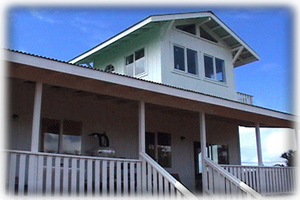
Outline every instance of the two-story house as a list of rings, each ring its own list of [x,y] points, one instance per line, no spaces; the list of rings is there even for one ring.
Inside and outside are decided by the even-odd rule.
[[[150,16],[68,62],[64,62],[10,50],[7,51],[9,98],[8,124],[7,171],[6,184],[10,194],[94,195],[124,196],[131,195],[155,196],[159,195],[184,196],[194,200],[199,191],[209,195],[237,195],[259,197],[272,194],[293,193],[295,189],[295,168],[249,167],[241,165],[239,137],[238,126],[256,127],[257,153],[260,166],[262,161],[259,127],[284,127],[293,128],[294,116],[284,113],[252,105],[252,96],[235,92],[234,68],[259,60],[259,56],[240,38],[218,18],[211,12],[198,12]]]

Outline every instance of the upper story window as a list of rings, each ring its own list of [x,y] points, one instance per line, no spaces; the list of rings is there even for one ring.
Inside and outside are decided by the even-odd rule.
[[[196,31],[195,24],[189,24],[187,25],[180,25],[176,26],[177,29],[187,32],[191,34],[196,35]]]
[[[126,57],[125,60],[125,74],[131,76],[137,76],[142,74],[146,72],[145,59],[145,53],[144,48],[143,48],[136,51],[132,54]]]
[[[197,75],[198,73],[198,58],[197,51],[191,49],[178,46],[174,45],[174,69],[180,70],[191,74]]]
[[[212,42],[218,43],[218,42],[208,31],[203,28],[204,27],[199,26],[199,30],[198,28],[199,33],[197,33],[196,28],[196,24],[187,24],[183,25],[178,25],[177,24],[176,29],[178,29],[185,32],[195,35],[201,38],[203,38]]]
[[[204,59],[205,77],[208,78],[213,79],[221,82],[225,82],[225,64],[224,60],[212,56],[206,55],[204,55]]]

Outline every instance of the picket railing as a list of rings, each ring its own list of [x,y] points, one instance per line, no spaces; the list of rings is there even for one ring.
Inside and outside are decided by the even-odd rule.
[[[185,198],[191,200],[197,200],[199,199],[169,173],[149,156],[145,153],[140,153],[140,157],[141,156],[143,160],[142,169],[142,188],[144,189],[144,193],[150,195],[148,196],[162,197],[181,198]]]
[[[207,173],[204,177],[205,179],[203,183],[204,191],[208,194],[212,196],[217,196],[221,198],[225,198],[230,197],[230,198],[241,197],[246,197],[261,198],[261,195],[243,182],[231,174],[223,168],[206,157],[204,161],[205,165],[205,169],[203,173]]]
[[[6,186],[9,194],[18,195],[33,195],[37,194],[42,195],[100,195],[105,196],[126,195],[130,196],[138,194],[142,192],[141,183],[141,170],[142,162],[139,160],[110,158],[88,157],[68,155],[41,153],[36,153],[20,151],[6,151],[7,157],[7,169]]]
[[[296,192],[297,168],[293,167],[274,167],[254,166],[250,166],[228,165],[222,165],[222,167],[236,177],[244,182],[252,188],[262,194],[265,195],[288,194]]]
[[[237,92],[238,97],[238,101],[242,103],[253,105],[253,96],[251,95],[239,92]]]

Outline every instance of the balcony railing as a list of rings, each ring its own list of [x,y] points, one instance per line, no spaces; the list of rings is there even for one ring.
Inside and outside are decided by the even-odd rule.
[[[237,92],[238,97],[238,101],[242,103],[253,105],[253,96],[251,95],[239,92]]]

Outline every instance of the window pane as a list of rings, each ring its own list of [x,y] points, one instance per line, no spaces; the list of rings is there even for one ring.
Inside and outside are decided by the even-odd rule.
[[[171,167],[171,134],[167,133],[158,133],[158,138],[157,140],[158,144],[157,149],[158,147],[158,162],[161,166],[166,167]]]
[[[174,68],[180,70],[185,71],[184,56],[184,49],[180,47],[174,46]]]
[[[43,136],[44,136],[43,151],[43,152],[52,153],[58,153],[58,144],[59,136],[58,134],[48,133],[44,133]]]
[[[216,79],[219,81],[224,82],[225,80],[225,71],[224,60],[223,60],[216,58],[215,57],[216,69]]]
[[[187,49],[187,59],[188,69],[188,73],[194,74],[198,74],[198,67],[197,62],[198,64],[197,56],[197,52],[193,50],[189,49]]]
[[[126,65],[128,65],[132,63],[133,63],[133,54],[131,55],[126,57]]]
[[[62,143],[63,143],[61,152],[64,154],[72,154],[79,155],[81,152],[81,136],[71,135],[63,135],[63,139]]]
[[[144,57],[144,49],[141,49],[135,52],[135,60],[137,60]]]
[[[64,154],[74,154],[79,155],[81,151],[81,140],[82,128],[82,124],[83,123],[74,121],[68,120],[64,120],[63,123],[63,130],[62,147],[61,152]]]
[[[129,64],[131,65],[126,65],[125,68],[125,74],[129,76],[133,76],[133,64]]]
[[[180,25],[176,26],[176,28],[186,32],[190,33],[194,35],[196,35],[196,29],[194,24],[191,24],[187,25]]]
[[[143,57],[144,58],[140,58],[140,59],[135,61],[135,76],[136,76],[145,72],[145,58]]]
[[[208,56],[204,56],[205,73],[205,77],[209,78],[213,78],[214,80],[214,76],[213,63],[213,58]]]
[[[43,145],[41,149],[42,149],[43,152],[54,153],[58,153],[58,144],[59,136],[60,122],[59,120],[49,119],[44,119],[46,118],[42,119],[42,125],[41,130],[42,132],[41,136],[42,144]]]
[[[146,140],[146,152],[151,158],[155,159],[155,134],[151,132],[146,132],[146,136],[145,134]]]

